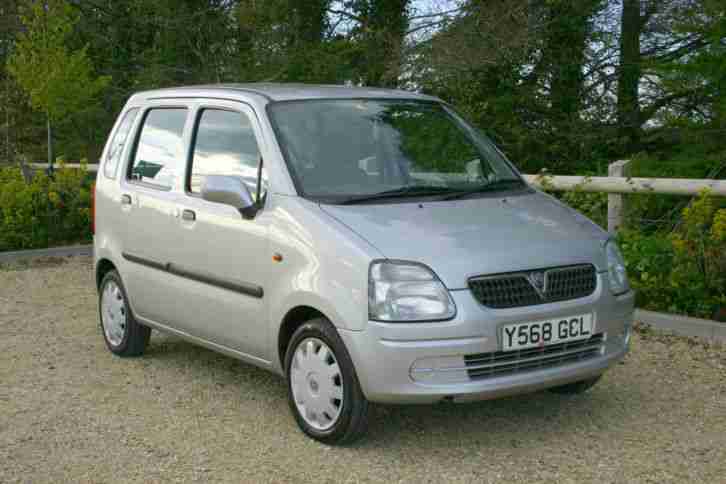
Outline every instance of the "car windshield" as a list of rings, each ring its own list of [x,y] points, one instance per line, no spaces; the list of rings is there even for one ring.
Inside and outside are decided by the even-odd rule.
[[[303,196],[331,203],[400,197],[468,195],[493,189],[502,190],[524,185],[521,179],[491,141],[465,123],[440,103],[408,100],[346,99],[342,100],[310,100],[272,103],[269,111],[290,170]]]

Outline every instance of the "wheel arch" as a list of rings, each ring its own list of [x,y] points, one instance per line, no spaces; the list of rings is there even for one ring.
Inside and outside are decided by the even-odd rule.
[[[305,305],[299,305],[290,309],[283,318],[278,331],[277,340],[277,354],[279,363],[283,374],[285,373],[285,366],[284,362],[287,349],[292,336],[298,328],[307,321],[316,318],[324,318],[330,320],[323,312],[313,306]]]
[[[95,272],[96,284],[96,290],[100,289],[101,282],[107,273],[113,270],[116,270],[116,267],[110,259],[105,258],[101,258],[97,263]]]

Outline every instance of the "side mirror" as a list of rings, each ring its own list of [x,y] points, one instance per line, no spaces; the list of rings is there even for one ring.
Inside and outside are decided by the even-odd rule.
[[[240,177],[220,175],[207,175],[204,179],[201,188],[201,195],[202,199],[212,202],[230,205],[237,209],[245,219],[249,219],[254,218],[259,208],[247,186]]]

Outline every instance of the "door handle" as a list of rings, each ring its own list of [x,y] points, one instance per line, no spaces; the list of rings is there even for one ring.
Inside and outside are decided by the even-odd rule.
[[[196,219],[196,215],[194,211],[188,209],[184,209],[182,213],[182,219],[186,221],[195,221]]]
[[[131,196],[127,194],[123,194],[121,197],[121,202],[120,200],[121,205],[131,205],[132,203],[132,198]]]

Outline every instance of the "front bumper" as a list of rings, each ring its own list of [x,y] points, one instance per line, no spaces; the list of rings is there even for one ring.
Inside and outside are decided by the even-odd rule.
[[[604,274],[598,274],[598,289],[589,297],[576,300],[518,308],[496,310],[482,307],[468,290],[451,291],[457,307],[457,317],[451,321],[426,323],[383,323],[370,321],[364,331],[339,331],[353,361],[363,392],[370,401],[382,403],[432,403],[444,400],[462,401],[491,399],[548,388],[600,375],[625,355],[628,349],[634,306],[634,292],[615,297],[610,292]],[[555,366],[538,368],[480,379],[473,379],[468,376],[463,356],[501,350],[499,339],[501,326],[512,323],[550,319],[591,312],[594,317],[594,332],[603,334],[602,350],[592,357]]]

